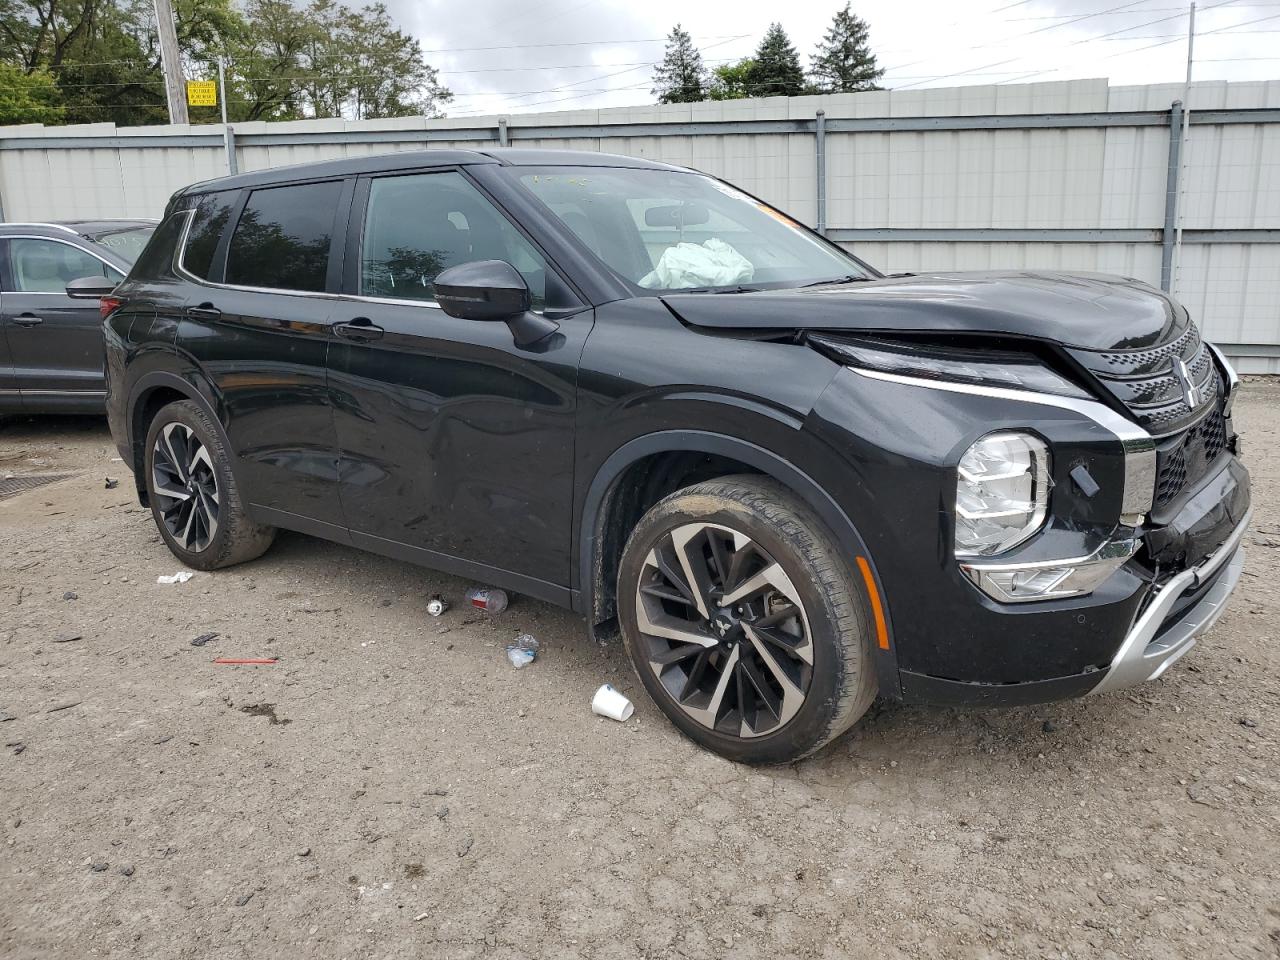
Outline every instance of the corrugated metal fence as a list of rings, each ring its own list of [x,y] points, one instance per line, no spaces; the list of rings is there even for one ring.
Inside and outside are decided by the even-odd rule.
[[[1171,288],[1246,372],[1280,372],[1280,82],[1196,84],[1191,91],[1186,152],[1179,151],[1185,117],[1178,85],[1110,87],[1104,79],[1010,86],[987,86],[703,103],[450,120],[323,121],[119,129],[109,124],[58,128],[0,127],[0,209],[9,221],[158,215],[171,192],[191,182],[225,175],[230,164],[248,170],[334,157],[426,148],[516,146],[600,150],[685,164],[725,178],[769,200],[888,271],[1008,268],[1041,268],[1119,273]],[[1185,179],[1180,210],[1170,190],[1179,167]],[[1182,244],[1175,264],[1172,251],[1180,225]]]

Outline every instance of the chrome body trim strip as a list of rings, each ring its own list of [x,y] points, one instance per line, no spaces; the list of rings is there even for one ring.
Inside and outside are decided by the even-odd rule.
[[[1107,540],[1089,555],[1060,560],[1049,560],[1021,563],[976,563],[961,561],[960,568],[971,581],[993,599],[1002,603],[1024,603],[1056,600],[1085,595],[1092,592],[1135,554],[1141,545],[1141,538]],[[994,574],[1023,571],[1030,572],[1053,569],[1068,571],[1048,592],[1021,596],[1013,595],[1002,589],[989,575]],[[1082,582],[1072,587],[1070,582],[1079,572]]]
[[[1230,417],[1236,395],[1240,385],[1239,375],[1218,346],[1206,340],[1205,345],[1210,350],[1226,380],[1226,393],[1223,406],[1223,417]]]
[[[849,367],[852,371],[864,377],[905,385],[1012,401],[1037,404],[1075,411],[1112,433],[1121,444],[1125,457],[1125,480],[1120,521],[1127,526],[1138,527],[1154,502],[1156,473],[1156,454],[1154,440],[1145,429],[1098,401],[1015,389],[949,382]]]
[[[25,396],[63,396],[86,397],[106,397],[106,390],[70,390],[48,389],[31,389],[23,388],[19,391]]]
[[[434,309],[442,309],[436,301],[377,297],[322,291],[304,291],[276,288],[268,288],[211,281],[197,277],[189,272],[184,265],[184,257],[194,219],[195,207],[184,211],[176,211],[174,215],[185,212],[188,216],[180,242],[176,247],[173,266],[176,273],[189,282],[205,288],[230,290],[242,292],[304,297],[346,302],[360,302],[416,306]]]
[[[1180,573],[1155,590],[1145,610],[1139,615],[1113,659],[1103,679],[1090,693],[1105,693],[1157,678],[1174,662],[1192,647],[1200,635],[1209,629],[1221,615],[1226,603],[1242,572],[1245,554],[1241,543],[1252,515],[1252,508],[1223,543],[1199,564]],[[1171,609],[1184,594],[1202,584],[1222,566],[1229,563],[1228,568],[1214,585],[1177,623],[1166,626],[1165,622]]]
[[[72,228],[62,224],[43,222],[0,222],[0,228],[19,227],[38,227],[64,231],[78,237],[85,236]]]

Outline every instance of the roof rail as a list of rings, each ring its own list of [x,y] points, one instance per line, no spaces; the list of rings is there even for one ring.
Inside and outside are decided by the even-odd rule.
[[[46,222],[34,222],[4,221],[0,223],[0,227],[40,227],[61,230],[76,236],[81,236],[76,230],[63,224]]]

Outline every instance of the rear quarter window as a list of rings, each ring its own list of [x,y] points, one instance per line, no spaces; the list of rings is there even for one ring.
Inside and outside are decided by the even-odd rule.
[[[239,194],[237,189],[208,194],[200,198],[193,216],[181,262],[184,271],[198,279],[207,280],[220,280],[221,264],[214,266],[213,259]]]
[[[176,251],[189,217],[189,211],[185,209],[174,212],[167,216],[152,234],[150,239],[130,271],[129,278],[133,280],[148,280],[172,276]]]
[[[310,292],[324,292],[338,200],[342,189],[341,180],[258,189],[250,194],[230,240],[225,279],[230,284],[263,288]]]

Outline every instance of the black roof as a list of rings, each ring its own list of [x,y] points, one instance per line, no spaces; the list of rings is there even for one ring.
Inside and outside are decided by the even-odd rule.
[[[582,166],[648,168],[682,172],[685,168],[641,158],[587,151],[516,148],[495,148],[480,150],[425,149],[323,161],[278,167],[196,183],[180,191],[179,195],[200,194],[220,190],[262,186],[295,181],[443,166],[485,165],[526,166]]]

